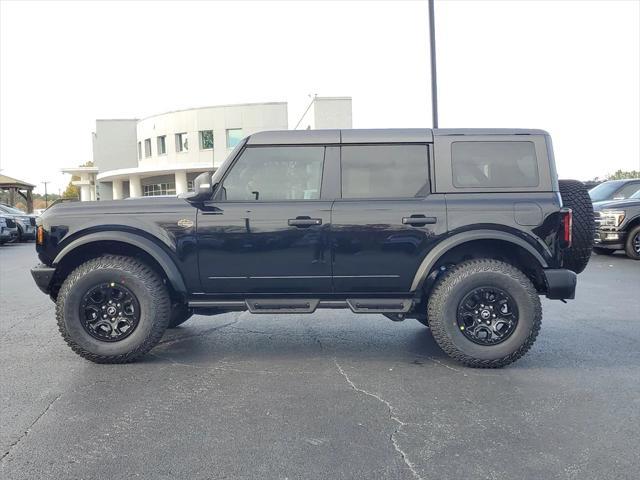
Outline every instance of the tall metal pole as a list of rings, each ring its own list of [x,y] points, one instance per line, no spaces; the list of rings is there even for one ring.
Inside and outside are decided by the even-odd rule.
[[[40,182],[44,184],[45,192],[45,208],[48,208],[48,197],[47,188],[47,184],[51,182],[48,181],[43,181],[45,182]]]
[[[431,81],[432,109],[432,118],[433,128],[438,128],[438,117],[437,94],[437,85],[436,62],[436,50],[435,29],[434,6],[434,0],[428,0],[429,10],[429,22],[430,44]]]

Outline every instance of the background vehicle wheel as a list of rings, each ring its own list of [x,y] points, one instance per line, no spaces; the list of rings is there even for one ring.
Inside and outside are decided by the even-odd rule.
[[[640,260],[640,225],[638,225],[629,232],[625,246],[625,252],[628,257],[636,260]]]
[[[593,208],[592,202],[587,189],[582,182],[574,180],[559,180],[559,186],[563,205],[572,209],[573,215],[572,242],[572,246],[564,251],[563,262],[563,267],[580,274],[586,267],[590,258],[594,242],[595,226]]]
[[[175,328],[188,320],[194,313],[184,305],[178,304],[180,305],[174,305],[171,310],[169,323],[167,328]]]
[[[613,255],[615,252],[615,250],[611,249],[604,248],[598,247],[593,247],[593,251],[599,255]]]
[[[59,329],[64,339],[77,354],[95,363],[124,363],[132,361],[149,351],[161,338],[169,322],[170,304],[168,292],[160,276],[142,262],[130,257],[108,255],[90,260],[77,267],[66,279],[59,292],[56,305],[56,314]]]
[[[461,263],[443,275],[434,288],[428,304],[428,316],[433,337],[440,347],[450,356],[468,366],[480,368],[498,368],[512,363],[528,351],[538,335],[541,325],[542,311],[539,297],[531,281],[519,270],[510,264],[490,259],[477,259]]]

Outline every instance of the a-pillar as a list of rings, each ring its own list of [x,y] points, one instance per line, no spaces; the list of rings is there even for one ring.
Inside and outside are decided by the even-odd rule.
[[[176,194],[180,195],[188,192],[188,188],[186,171],[176,171],[175,176]]]
[[[140,176],[136,175],[131,175],[129,178],[129,192],[131,198],[142,197],[142,189]]]
[[[121,180],[113,180],[112,183],[112,196],[113,200],[118,200],[123,198],[123,181]]]

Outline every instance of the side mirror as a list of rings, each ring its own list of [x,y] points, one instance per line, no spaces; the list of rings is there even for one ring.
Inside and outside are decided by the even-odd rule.
[[[213,191],[213,186],[211,182],[212,178],[212,172],[206,172],[197,176],[194,180],[194,191],[182,194],[178,197],[194,203],[202,202],[211,198]]]

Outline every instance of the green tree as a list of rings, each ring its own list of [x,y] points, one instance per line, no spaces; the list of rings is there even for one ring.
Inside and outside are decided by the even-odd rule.
[[[636,178],[640,178],[640,171],[634,170],[627,171],[619,169],[615,173],[607,175],[607,180],[631,179]]]
[[[80,178],[76,176],[72,176],[72,178],[62,195],[63,198],[79,198],[80,193],[78,187],[72,184],[74,183],[71,182],[78,181]]]

